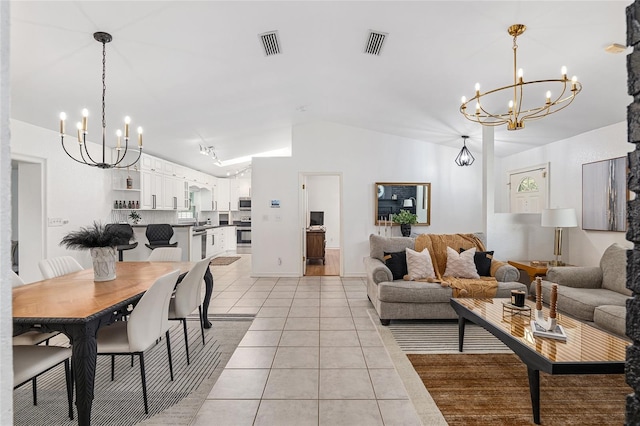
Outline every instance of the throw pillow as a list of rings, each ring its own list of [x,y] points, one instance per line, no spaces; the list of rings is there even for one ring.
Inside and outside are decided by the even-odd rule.
[[[495,251],[476,251],[474,258],[474,262],[479,276],[491,276],[490,272],[493,255]],[[460,248],[459,251],[461,253],[466,249]]]
[[[472,248],[461,253],[457,253],[453,248],[447,246],[447,261],[444,276],[449,276],[459,278],[479,278],[474,261],[474,257],[476,252],[476,248]]]
[[[429,278],[436,279],[435,274],[430,254],[427,248],[423,248],[422,252],[418,252],[409,248],[406,248],[407,276],[409,280],[416,280]]]
[[[387,267],[391,270],[394,280],[402,280],[407,273],[407,266],[406,255],[405,250],[401,252],[394,252],[392,253],[384,252],[384,260]]]

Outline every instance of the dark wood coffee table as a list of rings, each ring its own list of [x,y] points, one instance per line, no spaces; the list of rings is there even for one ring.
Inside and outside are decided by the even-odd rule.
[[[459,352],[463,351],[465,323],[468,320],[483,327],[510,348],[527,365],[534,423],[540,424],[540,390],[539,371],[551,374],[623,374],[625,369],[625,352],[629,342],[623,339],[607,333],[589,325],[560,314],[558,321],[564,328],[567,335],[567,342],[553,339],[534,337],[529,324],[530,318],[525,315],[513,315],[503,310],[503,302],[509,302],[509,299],[478,299],[452,298],[450,302],[459,317]],[[525,301],[532,309],[532,315],[535,308],[535,302]],[[543,308],[547,318],[549,309]]]

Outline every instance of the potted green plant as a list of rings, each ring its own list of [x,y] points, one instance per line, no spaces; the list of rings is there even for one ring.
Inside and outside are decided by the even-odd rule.
[[[91,226],[83,227],[76,231],[73,231],[64,236],[59,244],[71,249],[89,249],[93,263],[94,277],[94,281],[107,281],[115,279],[116,275],[115,267],[116,257],[116,246],[129,243],[133,237],[131,233],[116,226],[109,226],[98,222],[94,222]]]
[[[412,213],[408,210],[400,210],[399,214],[393,215],[393,222],[400,224],[401,231],[402,235],[406,237],[410,236],[411,232],[411,224],[417,223],[417,214]]]
[[[138,224],[142,218],[140,214],[135,210],[132,210],[128,216],[131,220],[132,220],[133,224]]]

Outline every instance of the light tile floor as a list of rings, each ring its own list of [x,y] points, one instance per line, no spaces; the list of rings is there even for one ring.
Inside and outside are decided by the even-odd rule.
[[[215,288],[208,313],[221,314],[255,314],[256,318],[231,358],[196,416],[192,425],[297,425],[368,425],[418,425],[422,424],[367,311],[372,307],[367,298],[364,279],[332,277],[275,278],[250,278],[250,255],[244,255],[240,260],[224,268],[212,267]]]

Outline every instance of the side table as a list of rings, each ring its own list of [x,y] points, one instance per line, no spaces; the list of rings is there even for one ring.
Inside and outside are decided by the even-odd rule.
[[[515,261],[509,260],[508,263],[515,267],[519,270],[525,271],[528,275],[530,279],[530,282],[534,281],[537,276],[545,276],[548,270],[548,266],[534,265],[531,264],[531,261],[519,261],[521,260]]]

